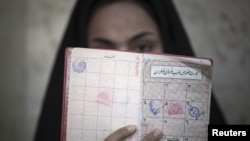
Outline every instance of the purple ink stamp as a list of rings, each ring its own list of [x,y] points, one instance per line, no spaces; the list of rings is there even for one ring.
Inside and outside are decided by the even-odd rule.
[[[75,59],[72,64],[72,67],[75,72],[80,73],[84,72],[84,71],[86,68],[86,62],[82,59]]]

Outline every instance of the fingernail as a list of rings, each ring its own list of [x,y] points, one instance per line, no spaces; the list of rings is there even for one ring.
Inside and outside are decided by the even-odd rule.
[[[159,138],[163,136],[162,131],[160,129],[156,129],[153,134],[154,134],[155,137]]]
[[[136,130],[136,126],[134,125],[129,125],[131,126],[127,126],[128,131],[130,132],[134,132]]]

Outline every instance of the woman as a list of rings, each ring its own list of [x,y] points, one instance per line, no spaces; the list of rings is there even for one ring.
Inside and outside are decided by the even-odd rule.
[[[109,48],[121,50],[139,51],[140,52],[146,51],[163,52],[173,54],[195,56],[182,26],[173,4],[170,0],[144,0],[131,1],[103,0],[102,1],[92,0],[83,1],[79,0],[74,10],[64,37],[59,49],[46,96],[44,102],[35,140],[59,140],[60,138],[61,117],[62,101],[64,57],[64,49],[69,46],[101,48]],[[136,131],[136,127],[132,126],[128,126],[120,129],[108,136],[106,140],[121,140],[131,135]],[[224,124],[224,119],[212,94],[211,113],[210,124]],[[159,140],[162,136],[162,132],[157,129],[150,133],[144,140]]]

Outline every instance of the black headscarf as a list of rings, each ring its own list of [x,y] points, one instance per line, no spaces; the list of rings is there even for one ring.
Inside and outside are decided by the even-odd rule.
[[[66,47],[87,47],[86,37],[88,20],[90,13],[91,9],[97,0],[78,0],[75,5],[70,18],[62,41],[59,47],[53,70],[51,74],[50,80],[43,104],[35,136],[35,140],[40,141],[59,141],[60,139],[62,108],[63,83],[64,61],[64,52]],[[151,5],[154,10],[158,20],[158,25],[160,29],[164,50],[166,53],[183,55],[194,56],[194,52],[193,52],[188,38],[183,27],[180,19],[172,1],[170,0],[145,0]],[[225,120],[212,93],[211,101],[210,124],[225,124]]]

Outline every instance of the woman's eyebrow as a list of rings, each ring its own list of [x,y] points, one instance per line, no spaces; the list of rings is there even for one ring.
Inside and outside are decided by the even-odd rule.
[[[154,34],[151,32],[145,31],[143,32],[142,32],[132,37],[128,40],[128,43],[131,43],[145,36],[152,35]]]
[[[115,46],[115,43],[107,39],[99,37],[95,38],[90,42],[94,42],[104,44],[111,46]]]

